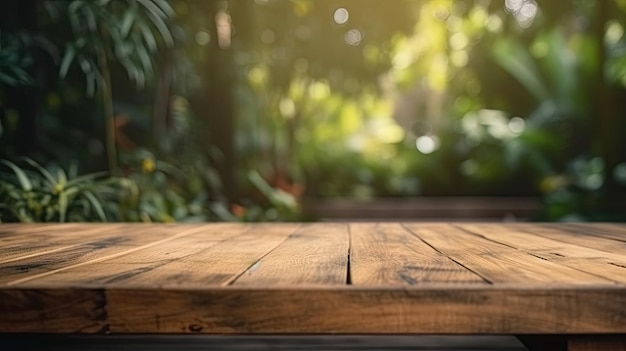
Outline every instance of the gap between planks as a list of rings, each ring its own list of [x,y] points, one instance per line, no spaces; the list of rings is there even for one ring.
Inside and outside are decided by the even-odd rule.
[[[348,243],[347,262],[346,283],[346,285],[353,285],[352,281],[351,266],[351,262],[352,240],[352,225],[348,223],[347,228]]]
[[[484,280],[488,284],[493,286],[494,282],[486,276],[478,271],[473,269],[440,250],[425,240],[416,233],[409,228],[406,223],[401,223],[402,227],[409,233],[420,240],[427,245],[437,252],[451,260],[453,262],[466,269],[479,277]]]
[[[481,238],[490,242],[506,246],[516,250],[549,262],[610,281],[616,284],[623,284],[626,280],[622,279],[622,272],[607,272],[607,265],[611,265],[624,268],[620,263],[610,262],[617,259],[617,262],[623,262],[621,256],[617,256],[616,252],[605,251],[571,242],[559,240],[553,237],[537,234],[527,228],[513,228],[512,235],[524,235],[529,237],[529,239],[535,238],[539,241],[534,247],[527,242],[521,241],[512,237],[507,239],[505,231],[503,233],[504,237],[501,239],[493,237],[493,230],[504,230],[501,225],[491,224],[485,224],[478,226],[471,224],[453,224],[454,227],[467,233]],[[551,251],[551,255],[560,251],[564,254],[558,254],[560,259],[553,259],[543,251]],[[576,264],[575,260],[586,261],[585,265]],[[588,254],[580,256],[579,251]],[[592,267],[600,267],[598,272]],[[569,259],[573,261],[565,261],[562,259]],[[596,257],[602,261],[596,261]],[[597,239],[604,240],[602,237]]]
[[[614,280],[574,269],[568,266],[540,259],[522,250],[514,249],[493,240],[489,240],[466,230],[449,224],[443,226],[439,223],[429,225],[411,223],[406,226],[419,237],[427,241],[436,241],[432,244],[438,247],[443,244],[443,251],[449,256],[458,257],[461,262],[481,272],[493,282],[499,284],[507,282],[524,281],[530,280],[535,283],[596,284],[615,284]]]
[[[271,249],[264,253],[260,258],[253,262],[250,266],[243,270],[239,273],[235,275],[225,282],[220,285],[224,286],[230,286],[234,284],[237,280],[247,272],[252,271],[260,262],[264,258],[274,251],[290,238],[294,236],[302,226],[301,223],[288,235],[279,243]]]

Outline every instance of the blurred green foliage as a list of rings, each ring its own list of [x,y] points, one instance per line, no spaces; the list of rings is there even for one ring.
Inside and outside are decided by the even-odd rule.
[[[30,159],[24,159],[21,166],[6,160],[1,161],[3,169],[0,175],[0,221],[41,222],[80,222],[99,221],[104,222],[116,219],[117,195],[121,187],[121,183],[115,179],[108,178],[105,173],[95,173],[78,176],[75,165],[66,171],[62,168],[54,165],[45,167]]]
[[[32,83],[32,79],[26,70],[33,63],[33,59],[27,53],[25,48],[30,40],[28,35],[9,35],[0,31],[0,83],[9,86],[23,85]]]
[[[78,161],[87,170],[108,169],[122,183],[113,216],[106,219],[161,222],[231,220],[252,221],[303,220],[299,204],[303,197],[339,197],[485,195],[543,197],[545,206],[540,220],[625,220],[626,142],[621,137],[626,130],[623,113],[626,94],[626,2],[619,0],[568,0],[556,2],[475,0],[248,0],[124,0],[70,1],[24,0],[40,10],[18,14],[38,24],[20,27],[4,10],[0,27],[0,157],[14,159],[26,155],[46,163],[51,159],[65,165]],[[37,220],[60,220],[59,215],[45,216]],[[33,97],[37,110],[26,108],[34,104],[23,96]],[[19,5],[6,3],[0,6],[20,9]]]

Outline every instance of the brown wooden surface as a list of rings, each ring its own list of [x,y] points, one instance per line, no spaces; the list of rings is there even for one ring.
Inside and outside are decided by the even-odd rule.
[[[558,264],[527,253],[514,246],[497,242],[455,226],[445,226],[437,224],[409,224],[408,228],[419,237],[429,243],[452,259],[480,275],[495,285],[506,283],[521,284],[529,286],[542,286],[546,284],[588,285],[614,283],[608,279],[589,273]],[[509,232],[503,232],[501,237],[508,237]],[[533,240],[533,236],[528,236],[527,240]],[[480,227],[489,227],[489,223]]]
[[[351,277],[352,285],[406,285],[436,283],[462,283],[482,285],[489,284],[486,280],[451,259],[414,235],[403,225],[396,223],[381,223],[377,224],[351,224],[351,243],[350,247]]]
[[[91,333],[348,333],[485,334],[626,334],[626,226],[617,224],[564,224],[393,223],[245,224],[220,224],[174,225],[136,224],[0,225],[0,332]]]
[[[348,224],[306,224],[294,232],[277,248],[258,260],[237,279],[232,284],[236,286],[257,286],[280,285],[286,286],[311,285],[323,286],[328,285],[345,285],[347,278],[348,248],[349,243],[348,236]]]

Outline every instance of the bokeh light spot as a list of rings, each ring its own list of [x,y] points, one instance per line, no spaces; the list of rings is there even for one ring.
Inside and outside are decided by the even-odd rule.
[[[306,73],[309,67],[309,61],[304,58],[299,58],[294,61],[294,70],[300,73]]]
[[[543,40],[539,40],[535,42],[534,42],[532,46],[531,47],[531,52],[535,58],[541,58],[546,57],[548,53],[550,48],[547,42]]]
[[[312,35],[312,31],[311,30],[308,26],[302,25],[300,25],[296,30],[295,34],[298,39],[302,40],[306,40],[310,39]]]
[[[450,15],[450,12],[448,8],[444,6],[437,6],[433,11],[433,16],[437,19],[441,21],[446,21]]]
[[[503,23],[501,18],[499,16],[495,15],[490,15],[486,23],[486,26],[488,30],[495,33],[500,31]]]
[[[609,21],[606,26],[605,39],[609,45],[610,44],[614,45],[616,44],[621,40],[624,34],[624,29],[622,25],[618,22],[616,21]]]
[[[616,181],[622,184],[626,184],[626,163],[619,163],[614,169],[614,170],[613,174]]]
[[[360,30],[356,29],[351,29],[345,33],[345,37],[344,37],[346,44],[354,46],[356,46],[360,44],[363,38],[363,36]]]
[[[290,119],[294,117],[296,113],[296,107],[294,101],[288,98],[282,98],[279,104],[279,110],[282,116],[288,119]]]
[[[267,29],[261,33],[261,41],[266,44],[270,44],[274,42],[276,36],[273,30]]]
[[[505,3],[506,10],[509,12],[515,13],[519,11],[523,5],[524,4],[524,0],[506,0]]]
[[[539,10],[539,6],[535,0],[505,0],[505,10],[510,13],[514,16],[519,26],[523,28],[527,28],[531,26],[534,20],[537,15]]]
[[[248,74],[248,78],[252,84],[259,84],[263,83],[266,79],[266,73],[262,68],[258,67],[251,68]]]
[[[538,9],[538,5],[534,2],[526,2],[522,7],[519,12],[520,12],[519,15],[524,19],[532,19],[536,16]]]
[[[199,31],[198,31],[195,36],[195,40],[196,44],[201,45],[199,46],[204,46],[209,44],[211,39],[210,35],[207,31],[203,30]]]
[[[427,135],[417,138],[416,143],[416,147],[418,151],[425,155],[430,154],[436,150],[438,146],[438,139],[434,136],[430,135]]]
[[[460,68],[464,67],[468,64],[469,58],[469,56],[467,52],[463,50],[464,51],[456,51],[451,54],[451,61],[453,65]]]
[[[462,32],[457,32],[450,37],[450,45],[452,49],[457,50],[461,50],[465,48],[468,45],[469,41],[466,35]]]
[[[525,120],[519,117],[514,117],[510,119],[508,123],[508,127],[511,131],[512,132],[516,134],[521,134],[525,129]]]
[[[471,160],[467,160],[462,163],[461,162],[460,169],[461,173],[467,176],[471,176],[476,174],[480,169],[480,167],[478,163],[474,160],[470,159]]]
[[[349,12],[347,9],[343,8],[338,8],[334,13],[333,18],[336,24],[346,24],[349,19]]]
[[[603,183],[603,178],[601,174],[596,173],[587,176],[584,181],[584,185],[590,190],[597,190],[601,188],[604,182]]]

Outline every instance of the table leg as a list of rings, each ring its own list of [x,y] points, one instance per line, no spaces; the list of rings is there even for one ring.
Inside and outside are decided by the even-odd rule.
[[[568,351],[626,351],[626,335],[619,336],[577,336],[568,338]]]

